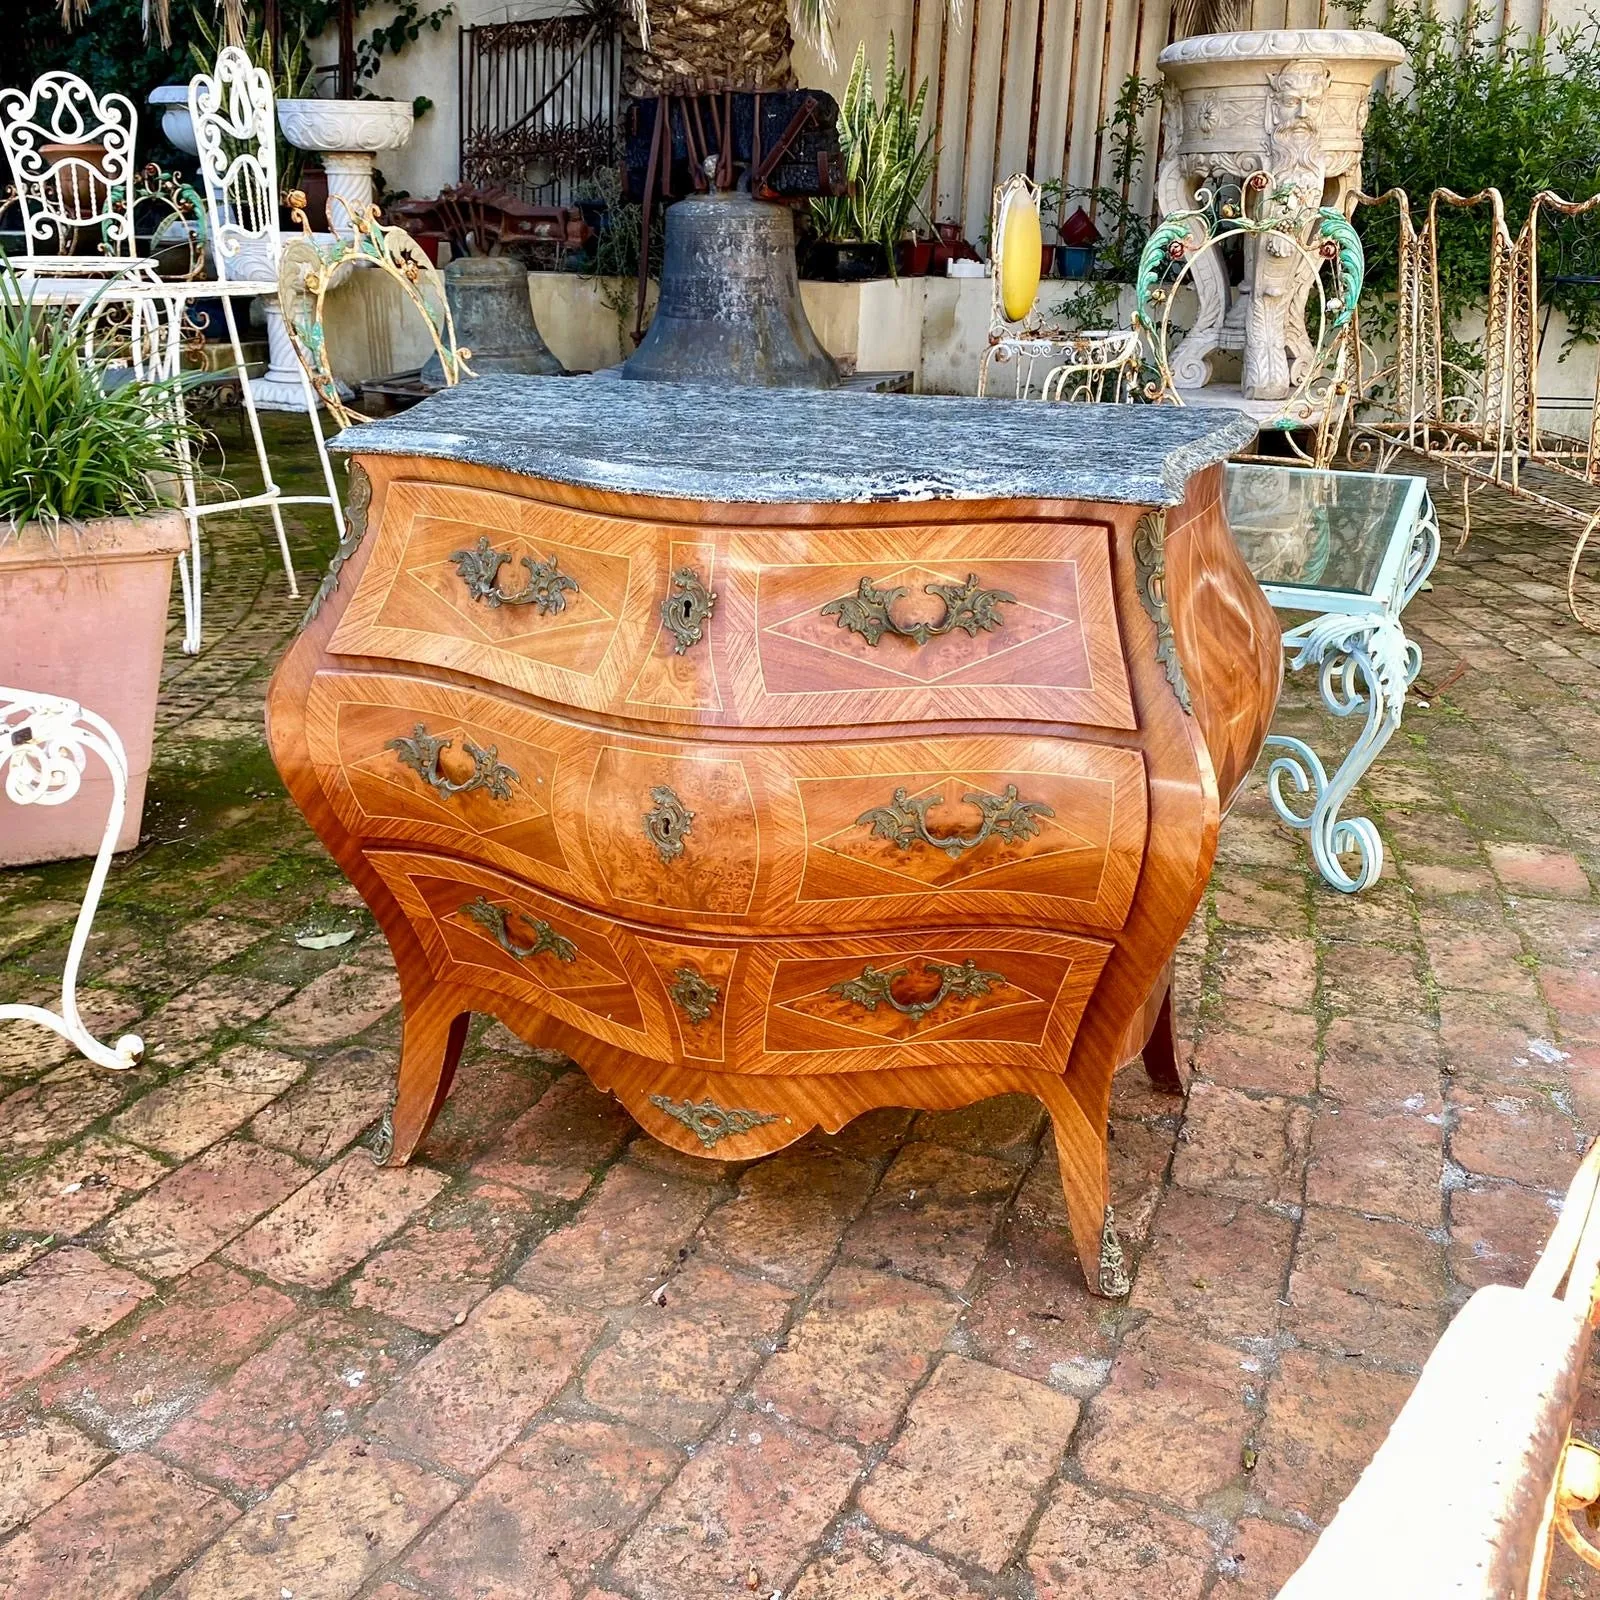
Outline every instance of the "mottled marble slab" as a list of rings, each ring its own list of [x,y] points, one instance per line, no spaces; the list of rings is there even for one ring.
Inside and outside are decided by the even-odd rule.
[[[563,378],[487,375],[436,394],[402,414],[340,433],[330,448],[353,453],[407,455],[452,460],[591,489],[719,502],[803,503],[1050,498],[1167,506],[1181,502],[1188,478],[1250,443],[1257,426],[1239,413],[1206,408],[1041,403],[985,398],[689,386],[599,377]]]

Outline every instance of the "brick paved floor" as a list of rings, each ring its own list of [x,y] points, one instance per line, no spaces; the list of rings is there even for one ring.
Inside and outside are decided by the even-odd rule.
[[[1322,887],[1254,784],[1224,828],[1218,871],[1181,954],[1180,1015],[1194,1058],[1187,1105],[1151,1094],[1136,1068],[1120,1079],[1112,1122],[1115,1198],[1137,1270],[1126,1306],[1090,1299],[1066,1241],[1052,1153],[1035,1106],[1006,1099],[947,1116],[886,1112],[748,1167],[685,1160],[653,1144],[566,1064],[482,1023],[442,1121],[409,1171],[375,1171],[361,1149],[385,1101],[397,1035],[395,977],[371,921],[283,797],[260,737],[262,686],[298,616],[257,525],[213,528],[203,657],[171,656],[145,842],[116,866],[89,960],[88,1010],[103,1034],[138,1026],[149,1062],[123,1078],[75,1062],[44,1033],[12,1026],[0,1043],[0,1593],[33,1597],[458,1597],[689,1600],[730,1592],[801,1599],[1242,1600],[1274,1593],[1375,1447],[1450,1313],[1475,1286],[1524,1274],[1600,1109],[1600,642],[1567,622],[1557,592],[1568,536],[1485,494],[1470,549],[1445,559],[1412,615],[1432,686],[1366,787],[1392,862],[1377,892],[1349,901]],[[0,996],[44,998],[59,967],[84,870],[71,866],[0,875]],[[332,531],[308,515],[295,526],[302,575],[327,558]],[[1297,687],[1284,719],[1327,736]],[[313,952],[295,934],[346,930],[352,942]],[[1585,1592],[1566,1566],[1556,1592]]]

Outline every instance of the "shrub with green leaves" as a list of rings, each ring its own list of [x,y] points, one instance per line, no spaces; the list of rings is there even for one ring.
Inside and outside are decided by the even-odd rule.
[[[27,522],[39,522],[50,528],[95,518],[136,515],[170,504],[174,499],[172,478],[183,444],[196,451],[200,436],[175,403],[177,380],[120,383],[105,361],[84,355],[84,323],[94,309],[31,303],[9,269],[0,269],[0,539]]]
[[[1388,90],[1375,99],[1365,133],[1363,186],[1370,195],[1400,186],[1410,197],[1417,227],[1432,191],[1443,186],[1466,196],[1491,186],[1501,191],[1512,235],[1521,228],[1534,195],[1546,188],[1574,201],[1600,193],[1600,18],[1590,12],[1582,22],[1543,41],[1512,30],[1502,39],[1493,36],[1490,10],[1478,3],[1459,21],[1444,21],[1412,0],[1398,0],[1387,16],[1370,15],[1364,2],[1351,13],[1351,26],[1378,26],[1409,51],[1409,72],[1391,73]],[[1541,221],[1541,277],[1576,338],[1600,337],[1600,285],[1550,282],[1553,277],[1600,276],[1600,214],[1563,223],[1545,213]],[[1484,300],[1489,279],[1490,212],[1482,207],[1441,215],[1439,268],[1442,314],[1447,325]],[[1356,218],[1367,256],[1367,294],[1376,304],[1397,287],[1396,226],[1391,208],[1361,209]]]

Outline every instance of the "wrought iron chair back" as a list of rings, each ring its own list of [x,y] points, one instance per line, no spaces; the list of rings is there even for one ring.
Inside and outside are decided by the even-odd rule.
[[[1174,312],[1198,272],[1227,275],[1224,253],[1237,246],[1244,253],[1243,272],[1258,285],[1270,269],[1289,306],[1284,332],[1289,391],[1260,426],[1282,434],[1301,461],[1326,467],[1336,454],[1349,409],[1355,362],[1354,318],[1365,275],[1365,257],[1358,235],[1340,210],[1304,206],[1294,186],[1277,184],[1267,173],[1255,173],[1239,182],[1200,192],[1195,209],[1170,214],[1153,230],[1141,256],[1136,279],[1135,325],[1144,339],[1152,372],[1143,397],[1160,403],[1187,404],[1178,377],[1183,370],[1185,331],[1174,327]],[[1189,352],[1191,369],[1211,352]],[[1306,317],[1302,304],[1315,305],[1315,319]],[[1310,448],[1300,443],[1301,434],[1310,434]]]
[[[305,194],[293,190],[286,198],[304,236],[284,242],[279,265],[278,294],[291,342],[317,396],[342,426],[358,425],[370,419],[346,405],[330,363],[324,320],[326,296],[358,265],[378,270],[395,283],[423,321],[449,387],[472,374],[466,363],[472,352],[457,344],[454,324],[442,277],[417,242],[399,226],[383,226],[375,204],[358,216],[337,194],[329,197],[332,243],[319,245],[308,224]]]
[[[199,73],[190,80],[189,103],[201,169],[213,261],[219,280],[275,279],[280,247],[274,93],[269,75],[235,45],[222,49],[212,74]]]
[[[130,99],[113,91],[100,96],[79,77],[66,71],[49,71],[27,88],[0,88],[0,138],[10,167],[28,256],[66,253],[83,229],[100,232],[106,254],[130,257],[135,253],[132,195],[137,113]]]
[[[987,345],[980,359],[978,394],[997,392],[995,368],[1010,368],[1011,382],[1004,386],[1011,398],[1093,402],[1133,400],[1138,388],[1139,346],[1137,336],[1126,329],[1076,330],[1049,322],[1035,302],[1042,263],[1042,245],[1037,226],[1042,190],[1028,176],[1017,173],[995,188],[991,212],[991,311]],[[1010,231],[1019,219],[1029,223],[1025,248],[1037,252],[1020,274],[1008,248]],[[1019,289],[1028,306],[1020,317],[1009,316],[1006,297]]]

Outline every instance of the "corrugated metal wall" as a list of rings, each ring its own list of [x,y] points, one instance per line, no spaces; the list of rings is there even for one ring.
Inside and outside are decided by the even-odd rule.
[[[831,67],[803,49],[795,52],[800,82],[841,93],[858,41],[865,40],[877,79],[891,32],[903,65],[912,40],[913,83],[928,78],[930,113],[940,131],[934,217],[961,219],[967,237],[977,240],[987,224],[993,184],[1016,171],[1086,187],[1110,181],[1111,153],[1103,133],[1120,85],[1130,70],[1157,79],[1156,58],[1170,36],[1170,0],[962,0],[960,19],[953,19],[943,0],[840,0],[836,57]],[[1343,26],[1347,12],[1322,0],[1255,0],[1251,25],[1258,28]],[[1494,16],[1526,31],[1578,21],[1586,7],[1581,0],[1492,0]],[[1159,134],[1159,107],[1144,115],[1145,171],[1130,199],[1147,208]],[[1470,0],[1434,0],[1433,10],[1444,18],[1462,15]]]

